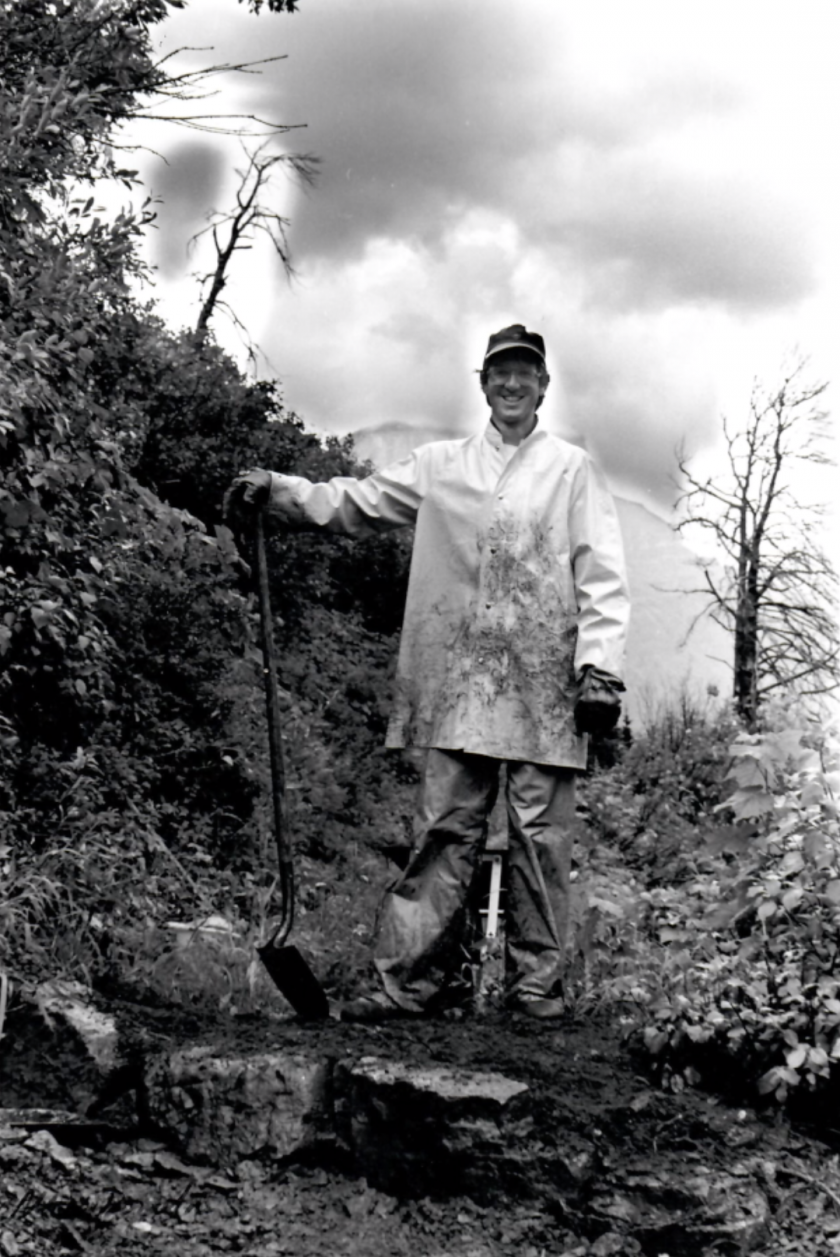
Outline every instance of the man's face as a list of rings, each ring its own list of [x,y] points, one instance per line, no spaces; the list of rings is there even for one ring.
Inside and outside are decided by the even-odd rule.
[[[487,367],[487,381],[482,387],[490,407],[492,422],[503,435],[515,435],[521,438],[529,434],[535,425],[537,405],[545,390],[537,360],[531,355],[513,350],[493,357]]]

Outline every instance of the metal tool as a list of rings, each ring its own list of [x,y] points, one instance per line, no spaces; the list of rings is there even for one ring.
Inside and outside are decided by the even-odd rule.
[[[279,867],[280,919],[272,934],[258,949],[258,954],[274,983],[302,1020],[321,1020],[329,1017],[329,1005],[325,992],[296,946],[285,945],[294,923],[295,897],[295,879],[285,794],[285,779],[272,614],[269,587],[263,512],[256,515],[255,534],[260,616],[263,650],[265,691],[268,723],[274,829]]]

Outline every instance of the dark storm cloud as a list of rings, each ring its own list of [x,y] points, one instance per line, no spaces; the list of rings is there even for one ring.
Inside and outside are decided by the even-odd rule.
[[[158,208],[157,230],[151,236],[153,259],[163,278],[176,277],[182,274],[187,264],[189,240],[201,227],[208,212],[214,208],[223,183],[224,173],[224,157],[219,148],[206,141],[186,141],[167,149],[166,162],[158,162],[153,169],[149,180],[152,192],[162,200]]]
[[[319,258],[340,262],[357,258],[374,236],[408,240],[436,254],[451,223],[476,207],[510,216],[522,229],[524,245],[575,253],[592,271],[591,300],[611,306],[648,308],[676,301],[715,301],[745,309],[789,304],[809,291],[812,279],[803,230],[783,203],[704,171],[702,160],[682,171],[645,155],[645,146],[696,120],[737,116],[742,103],[737,85],[680,65],[664,66],[639,82],[588,78],[569,23],[555,17],[547,31],[539,21],[542,5],[524,6],[513,15],[482,0],[432,0],[401,6],[370,1],[366,4],[313,6],[282,30],[285,60],[265,71],[255,104],[258,112],[306,122],[306,129],[288,136],[289,147],[313,151],[323,160],[318,189],[297,207],[290,237],[295,256],[303,267]]]
[[[373,234],[397,234],[434,242],[453,213],[474,206],[519,211],[522,166],[544,172],[543,199],[563,196],[544,157],[560,144],[584,141],[603,151],[625,144],[637,135],[669,130],[696,111],[719,112],[732,107],[736,94],[722,86],[714,92],[689,74],[656,76],[642,91],[618,89],[605,93],[588,84],[575,64],[571,39],[554,25],[549,40],[539,21],[528,22],[526,6],[506,21],[507,10],[482,3],[427,0],[421,5],[366,4],[311,11],[287,32],[288,59],[270,72],[271,86],[259,103],[260,109],[306,118],[307,129],[290,139],[319,153],[324,163],[320,191],[294,226],[294,242],[300,254],[351,255]]]
[[[591,302],[614,309],[663,307],[676,302],[716,302],[744,311],[784,306],[803,299],[815,286],[814,264],[806,229],[800,215],[780,197],[769,201],[762,189],[695,171],[691,173],[660,169],[642,160],[603,165],[582,188],[576,189],[554,223],[545,223],[543,229],[588,268]]]

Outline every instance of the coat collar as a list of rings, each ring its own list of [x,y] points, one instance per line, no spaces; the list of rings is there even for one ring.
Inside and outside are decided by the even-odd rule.
[[[504,444],[502,434],[489,420],[485,429],[484,437],[494,449],[501,450]],[[515,448],[520,449],[542,439],[547,434],[539,428],[539,420],[533,431]]]

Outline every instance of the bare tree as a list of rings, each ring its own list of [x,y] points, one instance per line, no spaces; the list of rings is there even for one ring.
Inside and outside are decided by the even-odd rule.
[[[783,686],[805,695],[827,694],[840,686],[839,635],[835,612],[839,578],[820,545],[819,528],[825,508],[803,502],[795,481],[795,469],[800,464],[830,465],[825,451],[826,413],[818,406],[827,384],[808,384],[803,378],[807,360],[797,357],[777,388],[769,390],[756,382],[751,395],[747,426],[736,432],[723,417],[727,462],[724,473],[697,479],[684,449],[679,451],[679,466],[684,489],[678,501],[685,515],[678,527],[699,526],[711,535],[723,564],[704,563],[705,588],[712,617],[734,636],[733,696],[739,713],[749,727],[753,727],[762,699]]]
[[[310,155],[268,153],[264,145],[253,151],[245,149],[247,165],[236,172],[240,180],[236,193],[236,206],[228,211],[211,210],[208,225],[192,237],[191,244],[207,233],[211,234],[216,256],[216,264],[212,271],[200,277],[200,282],[207,290],[195,329],[196,340],[200,342],[205,336],[211,319],[217,308],[224,308],[238,326],[243,327],[235,313],[221,297],[227,282],[229,266],[235,252],[252,248],[256,233],[264,233],[269,239],[287,274],[293,274],[287,238],[289,221],[266,200],[273,176],[281,166],[308,185],[314,182],[318,159]]]

